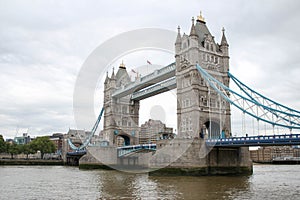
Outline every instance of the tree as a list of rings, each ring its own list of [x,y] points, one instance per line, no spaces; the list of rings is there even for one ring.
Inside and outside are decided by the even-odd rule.
[[[22,145],[22,151],[25,155],[26,153],[26,157],[28,160],[28,155],[30,154],[34,154],[36,152],[33,147],[31,143],[26,144]]]
[[[20,146],[15,143],[11,143],[13,144],[8,144],[8,153],[11,154],[11,159],[14,159],[14,155],[21,153],[21,149]]]
[[[4,139],[2,135],[0,135],[0,153],[2,153],[6,152],[6,141],[5,143]]]
[[[55,151],[55,146],[53,142],[51,141],[50,140],[48,136],[44,136],[42,137],[38,137],[30,143],[31,146],[33,150],[42,152],[41,153],[41,159],[43,158],[45,153],[54,153]]]

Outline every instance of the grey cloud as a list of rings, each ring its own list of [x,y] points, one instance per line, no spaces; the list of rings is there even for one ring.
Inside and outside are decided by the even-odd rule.
[[[89,54],[100,44],[113,36],[133,29],[149,27],[159,27],[176,31],[177,24],[182,27],[182,32],[190,33],[191,16],[196,17],[201,9],[208,25],[217,42],[221,39],[221,29],[224,25],[226,29],[226,35],[230,45],[231,67],[232,72],[243,81],[263,93],[293,107],[300,109],[298,92],[300,83],[299,74],[299,37],[300,29],[298,25],[300,18],[298,10],[300,2],[296,1],[268,1],[264,0],[248,1],[232,0],[224,2],[216,1],[151,1],[135,1],[129,2],[111,1],[53,1],[0,1],[0,129],[0,133],[10,137],[15,135],[16,126],[30,126],[31,135],[37,135],[59,131],[66,132],[68,127],[73,124],[72,112],[74,83],[81,66]],[[252,74],[256,69],[259,74]],[[239,65],[247,63],[247,67]]]

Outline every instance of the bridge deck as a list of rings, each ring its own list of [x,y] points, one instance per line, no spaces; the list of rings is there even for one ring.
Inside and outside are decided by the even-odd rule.
[[[120,98],[129,95],[133,94],[135,92],[155,84],[166,80],[175,76],[176,67],[175,63],[172,63],[167,66],[160,69],[154,71],[154,72],[142,77],[136,81],[123,87],[116,90],[112,95],[115,98]]]
[[[296,145],[300,145],[300,134],[289,134],[287,135],[278,135],[260,136],[240,137],[227,138],[221,139],[210,139],[206,140],[206,144],[209,146],[222,147],[228,147],[257,146],[275,146]]]

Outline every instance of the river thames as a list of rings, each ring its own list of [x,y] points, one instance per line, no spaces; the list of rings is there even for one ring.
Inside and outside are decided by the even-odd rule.
[[[262,199],[300,199],[300,165],[254,165],[254,173],[250,176],[215,176],[193,177],[153,177],[146,174],[133,174],[116,171],[98,170],[80,170],[76,167],[54,166],[0,166],[0,199],[60,199],[147,199],[203,199],[207,200],[212,199],[253,199],[257,200]]]

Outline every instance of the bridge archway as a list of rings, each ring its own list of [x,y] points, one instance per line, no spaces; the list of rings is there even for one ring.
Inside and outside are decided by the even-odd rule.
[[[127,146],[131,145],[131,139],[129,135],[125,134],[120,134],[116,136],[116,140],[117,146]]]
[[[206,121],[204,124],[207,130],[208,138],[215,139],[220,138],[220,124],[214,121]]]

